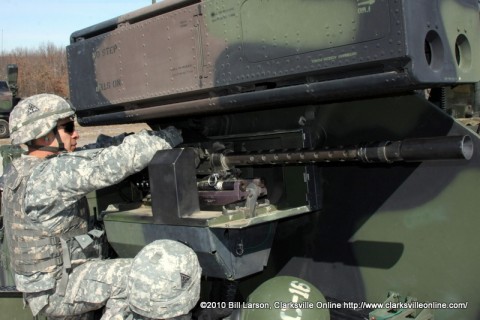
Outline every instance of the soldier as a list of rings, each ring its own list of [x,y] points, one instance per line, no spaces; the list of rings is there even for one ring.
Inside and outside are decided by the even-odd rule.
[[[128,136],[117,146],[73,152],[77,147],[78,134],[74,126],[74,111],[67,101],[55,95],[41,94],[23,100],[15,107],[10,116],[10,131],[13,145],[27,144],[28,154],[13,161],[5,176],[5,182],[2,204],[5,222],[5,238],[8,243],[11,264],[17,289],[22,292],[34,316],[41,314],[53,319],[76,319],[87,312],[105,307],[102,319],[157,319],[184,318],[195,305],[199,297],[199,285],[201,270],[195,253],[183,244],[169,240],[158,240],[148,245],[133,259],[100,260],[99,255],[101,231],[87,230],[88,210],[85,195],[94,190],[118,183],[126,177],[145,168],[158,150],[171,148],[182,142],[181,132],[171,127],[161,131],[144,131]]]

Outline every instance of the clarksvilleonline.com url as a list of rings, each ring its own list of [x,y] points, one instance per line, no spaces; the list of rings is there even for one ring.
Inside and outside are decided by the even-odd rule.
[[[318,303],[317,301],[316,308],[335,309],[342,309],[346,308],[353,309],[468,309],[468,302],[420,302],[414,301],[412,302],[391,302],[379,303],[357,302],[324,302]]]

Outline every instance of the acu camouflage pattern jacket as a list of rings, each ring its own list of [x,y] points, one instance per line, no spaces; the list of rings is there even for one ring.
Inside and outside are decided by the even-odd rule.
[[[72,245],[72,237],[81,236],[87,231],[86,217],[88,217],[85,195],[92,191],[118,183],[128,176],[145,168],[158,150],[172,148],[165,139],[145,131],[126,137],[121,144],[102,149],[97,149],[61,154],[52,158],[40,159],[25,155],[13,161],[11,170],[6,173],[2,204],[5,221],[5,230],[11,258],[17,260],[12,264],[15,274],[15,282],[18,290],[24,292],[38,292],[54,288],[56,281],[62,278],[62,258],[67,250],[73,266],[92,257],[77,245]],[[64,246],[62,242],[69,242],[68,248]]]

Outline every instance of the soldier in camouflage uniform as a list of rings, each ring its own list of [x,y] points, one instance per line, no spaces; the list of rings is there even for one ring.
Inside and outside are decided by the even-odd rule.
[[[181,134],[174,127],[161,131],[145,131],[127,136],[118,146],[74,152],[79,137],[73,122],[74,111],[68,102],[57,96],[49,94],[40,94],[21,101],[13,110],[10,117],[10,130],[13,145],[27,144],[28,154],[14,161],[6,173],[2,207],[4,215],[6,237],[17,289],[22,292],[34,315],[43,314],[52,319],[79,319],[82,314],[104,307],[103,319],[183,319],[195,305],[199,297],[199,285],[201,270],[195,253],[183,244],[169,240],[158,240],[148,245],[133,259],[99,260],[99,240],[102,231],[87,229],[88,210],[85,195],[91,191],[118,183],[126,177],[145,168],[158,150],[171,148],[182,142]]]

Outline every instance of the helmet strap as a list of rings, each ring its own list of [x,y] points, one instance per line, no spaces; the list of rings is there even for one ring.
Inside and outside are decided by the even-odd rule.
[[[57,126],[55,126],[53,130],[53,132],[57,141],[58,145],[58,151],[66,151],[65,147],[64,149],[64,144],[58,132]]]
[[[64,144],[58,132],[58,130],[56,126],[52,131],[54,134],[58,144],[58,147],[46,146],[31,144],[27,144],[29,148],[31,148],[37,150],[52,152],[56,153],[64,151],[66,151],[65,147],[64,149]]]

